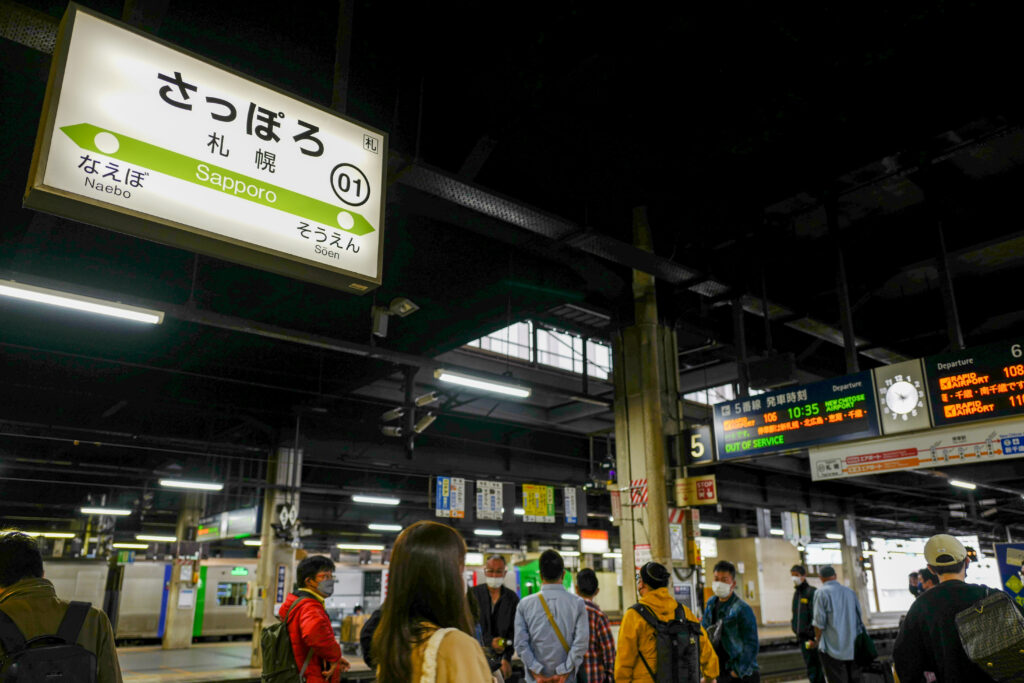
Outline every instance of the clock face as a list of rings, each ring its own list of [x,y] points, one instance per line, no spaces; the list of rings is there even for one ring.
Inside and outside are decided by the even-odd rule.
[[[894,416],[899,415],[905,415],[914,411],[918,407],[919,397],[918,389],[908,381],[904,380],[894,382],[885,392],[885,401],[887,406]]]

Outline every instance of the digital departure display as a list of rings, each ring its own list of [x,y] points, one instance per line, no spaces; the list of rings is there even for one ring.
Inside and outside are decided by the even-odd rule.
[[[1024,414],[1024,343],[1006,342],[973,349],[942,354],[926,358],[924,362],[926,378],[931,401],[933,422],[936,426]]]
[[[877,404],[870,371],[718,404],[714,406],[714,423],[718,458],[722,460],[802,448],[806,446],[866,438],[879,435]]]

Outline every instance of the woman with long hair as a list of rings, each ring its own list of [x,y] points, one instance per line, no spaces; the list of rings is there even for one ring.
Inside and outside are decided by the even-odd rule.
[[[432,521],[420,521],[405,529],[396,540],[391,556],[387,597],[381,609],[381,619],[373,637],[371,649],[377,664],[377,682],[382,683],[490,683],[492,676],[481,647],[474,637],[463,575],[466,549],[465,541],[454,528]]]

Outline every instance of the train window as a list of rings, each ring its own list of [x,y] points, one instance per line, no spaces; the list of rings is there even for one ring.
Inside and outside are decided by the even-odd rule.
[[[221,582],[217,584],[217,601],[219,606],[242,606],[246,605],[247,583],[227,582]]]

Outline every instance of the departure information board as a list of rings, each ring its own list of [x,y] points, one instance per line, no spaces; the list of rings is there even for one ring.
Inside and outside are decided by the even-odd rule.
[[[795,449],[809,446],[879,436],[879,428],[876,394],[869,371],[718,404],[714,406],[714,424],[718,459],[723,460]]]
[[[929,357],[923,361],[931,402],[933,422],[936,426],[1011,416],[1024,415],[1024,342],[1008,341],[971,350],[958,351]]]

